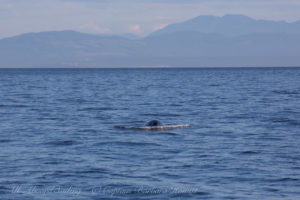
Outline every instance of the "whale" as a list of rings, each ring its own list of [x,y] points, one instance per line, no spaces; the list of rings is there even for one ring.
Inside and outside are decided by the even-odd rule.
[[[149,121],[146,125],[147,126],[163,126],[161,122],[157,120],[153,120]]]
[[[170,129],[185,128],[189,128],[190,126],[190,124],[186,124],[168,125],[163,125],[160,121],[156,120],[151,120],[143,126],[124,126],[120,125],[114,127],[120,129],[139,130],[152,131],[163,130]]]

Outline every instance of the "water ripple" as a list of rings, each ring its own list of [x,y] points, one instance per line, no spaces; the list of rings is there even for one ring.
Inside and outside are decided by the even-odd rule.
[[[248,68],[216,69],[187,69],[28,69],[0,70],[0,199],[32,200],[73,199],[224,199],[300,199],[299,185],[300,179],[300,136],[299,131],[300,119],[300,68],[272,68],[252,69]],[[189,129],[179,129],[153,132],[115,129],[114,125],[140,126],[155,118],[166,124],[175,124],[188,123],[192,125]]]

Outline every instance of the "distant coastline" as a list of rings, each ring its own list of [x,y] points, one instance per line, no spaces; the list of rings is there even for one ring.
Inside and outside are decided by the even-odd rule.
[[[224,17],[202,16],[177,24],[172,24],[145,37],[139,38],[111,35],[96,35],[70,31],[55,31],[25,34],[0,40],[0,68],[83,68],[87,67],[92,68],[133,68],[190,67],[267,67],[300,66],[300,20],[292,23],[277,21],[257,20],[241,15],[225,15]]]

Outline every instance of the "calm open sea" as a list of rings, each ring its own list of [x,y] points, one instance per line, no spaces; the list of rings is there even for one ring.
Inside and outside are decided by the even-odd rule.
[[[81,199],[248,199],[288,199],[293,200],[300,199],[300,68],[236,68],[224,69],[217,69],[0,69],[0,199],[36,200],[41,199],[45,200],[62,199],[66,200]],[[153,132],[115,129],[114,125],[140,126],[153,119],[157,119],[166,124],[191,124],[191,128]]]

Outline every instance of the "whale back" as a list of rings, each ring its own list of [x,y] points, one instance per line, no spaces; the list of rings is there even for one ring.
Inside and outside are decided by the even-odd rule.
[[[156,120],[152,120],[150,121],[145,125],[148,126],[162,126],[162,123],[160,121]]]

